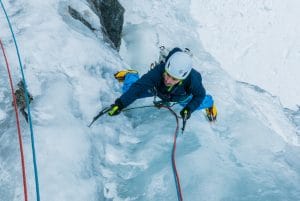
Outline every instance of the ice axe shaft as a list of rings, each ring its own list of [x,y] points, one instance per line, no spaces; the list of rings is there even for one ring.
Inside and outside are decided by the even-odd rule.
[[[110,107],[106,107],[98,113],[93,119],[92,121],[88,126],[88,127],[92,127],[90,126],[100,117],[106,113],[110,110]]]
[[[184,132],[187,120],[187,115],[184,115],[183,119],[183,123],[182,126],[183,124],[181,131],[182,129],[182,135],[183,133]]]

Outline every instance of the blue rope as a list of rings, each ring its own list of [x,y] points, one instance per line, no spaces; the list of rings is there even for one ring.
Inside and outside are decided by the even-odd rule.
[[[10,29],[14,42],[17,53],[19,63],[22,75],[22,79],[24,84],[25,92],[25,98],[27,106],[28,116],[29,123],[30,127],[31,137],[32,153],[33,157],[34,170],[36,189],[36,195],[37,201],[40,201],[39,186],[38,175],[36,158],[34,140],[33,129],[31,117],[29,102],[29,94],[27,89],[27,85],[26,83],[22,65],[21,58],[19,51],[19,49],[17,43],[12,27],[8,16],[5,8],[2,2],[2,0],[0,0],[1,6],[4,12]]]

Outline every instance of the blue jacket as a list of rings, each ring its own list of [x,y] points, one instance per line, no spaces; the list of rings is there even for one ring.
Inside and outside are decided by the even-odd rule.
[[[185,100],[192,95],[192,98],[189,102],[185,107],[192,112],[198,108],[202,102],[206,94],[205,90],[202,84],[202,78],[200,73],[193,69],[191,71],[187,78],[174,86],[173,86],[171,90],[164,84],[163,79],[163,74],[165,71],[165,63],[161,63],[156,66],[147,73],[145,74],[131,86],[127,92],[126,92],[119,98],[118,102],[122,104],[123,107],[126,107],[139,98],[145,97],[145,93],[156,95],[164,101],[169,102],[181,102]]]

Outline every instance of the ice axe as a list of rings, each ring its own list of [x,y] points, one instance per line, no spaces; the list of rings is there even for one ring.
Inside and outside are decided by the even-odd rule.
[[[90,126],[100,117],[109,111],[111,107],[106,107],[98,113],[93,119],[92,121],[88,126],[88,127],[92,127]]]
[[[186,123],[188,118],[186,117],[188,116],[186,112],[182,119],[183,121],[182,127],[181,131],[182,129],[182,135],[185,129]]]

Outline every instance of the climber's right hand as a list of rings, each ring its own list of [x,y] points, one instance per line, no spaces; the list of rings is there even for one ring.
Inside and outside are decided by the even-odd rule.
[[[117,99],[114,104],[112,104],[108,112],[109,117],[110,116],[114,116],[120,114],[123,108],[124,108],[122,102],[119,100],[121,99]]]

